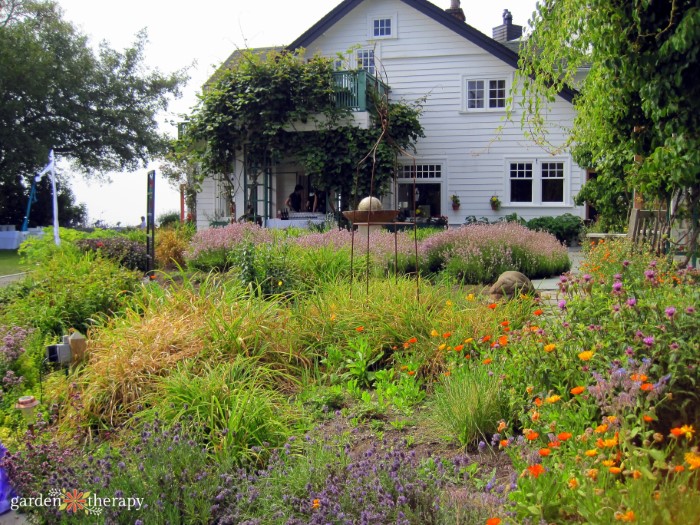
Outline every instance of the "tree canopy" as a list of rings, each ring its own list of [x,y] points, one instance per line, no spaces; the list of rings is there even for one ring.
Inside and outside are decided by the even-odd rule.
[[[542,0],[534,17],[532,34],[522,50],[519,76],[524,94],[525,118],[542,117],[543,101],[550,100],[567,84],[578,88],[580,94],[574,101],[577,114],[571,134],[572,151],[576,162],[597,172],[597,178],[586,185],[579,197],[591,201],[611,224],[623,222],[632,189],[646,198],[666,202],[673,198],[682,200],[681,208],[687,213],[697,210],[700,188],[700,4],[693,0]],[[590,70],[583,81],[578,81],[580,70]]]
[[[380,195],[388,190],[388,182],[393,176],[397,152],[408,149],[423,132],[418,119],[419,109],[405,104],[389,104],[379,96],[374,97],[374,125],[369,129],[360,129],[342,120],[350,114],[348,109],[336,107],[333,78],[333,60],[321,57],[304,58],[303,51],[262,54],[246,50],[238,53],[237,59],[230,69],[220,73],[215,83],[204,90],[199,105],[190,117],[180,152],[201,164],[204,173],[232,174],[234,161],[245,148],[246,163],[261,165],[266,157],[273,162],[291,156],[304,166],[315,188],[322,190],[335,190],[347,197],[354,194],[370,194],[370,181],[374,181],[374,195]],[[316,121],[316,131],[296,132],[295,123]]]
[[[111,171],[136,169],[151,158],[166,153],[169,143],[168,137],[158,131],[157,113],[167,108],[169,96],[179,96],[179,89],[186,79],[184,71],[166,75],[147,71],[143,63],[146,34],[142,32],[136,35],[134,44],[122,52],[111,50],[105,42],[101,44],[98,52],[93,51],[87,39],[70,23],[64,20],[57,4],[51,0],[9,0],[0,2],[0,136],[0,178],[6,186],[19,190],[28,187],[27,178],[45,165],[49,150],[53,148],[57,156],[73,161],[73,166],[88,175]]]

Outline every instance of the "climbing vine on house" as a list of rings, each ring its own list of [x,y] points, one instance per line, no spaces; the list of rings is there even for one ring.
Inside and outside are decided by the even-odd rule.
[[[262,165],[267,157],[273,162],[292,157],[302,164],[315,187],[322,190],[335,190],[350,198],[355,191],[361,195],[369,194],[370,180],[374,175],[374,195],[382,195],[388,191],[394,172],[397,154],[408,153],[414,143],[423,133],[419,120],[420,104],[391,103],[374,93],[372,97],[372,125],[369,130],[347,125],[350,109],[336,107],[333,78],[333,60],[317,56],[307,59],[302,49],[295,52],[272,52],[265,55],[249,50],[239,52],[230,68],[221,72],[214,83],[205,89],[198,105],[190,116],[184,135],[178,142],[173,157],[184,157],[203,166],[202,173],[221,173],[230,180],[236,160],[244,149],[249,165]],[[294,123],[316,122],[316,131],[297,132]]]

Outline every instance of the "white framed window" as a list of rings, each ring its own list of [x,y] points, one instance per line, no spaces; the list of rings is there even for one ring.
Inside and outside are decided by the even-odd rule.
[[[465,109],[468,111],[486,111],[490,110],[503,111],[506,107],[506,103],[508,83],[504,77],[499,79],[464,79],[465,92]]]
[[[559,205],[566,204],[566,197],[568,184],[569,164],[568,159],[534,159],[506,159],[507,201],[512,204]]]
[[[395,13],[390,15],[373,16],[368,18],[368,39],[372,40],[381,39],[397,38],[397,18]]]
[[[357,69],[364,70],[373,75],[375,74],[375,62],[374,49],[359,49],[356,53],[356,59]]]

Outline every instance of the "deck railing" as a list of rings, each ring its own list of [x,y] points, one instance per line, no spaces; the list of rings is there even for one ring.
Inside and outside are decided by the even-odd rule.
[[[333,74],[335,93],[336,107],[342,107],[349,108],[353,111],[366,111],[371,108],[371,103],[370,94],[373,90],[378,96],[382,97],[386,96],[389,91],[389,87],[380,80],[362,69],[355,71],[338,71]]]

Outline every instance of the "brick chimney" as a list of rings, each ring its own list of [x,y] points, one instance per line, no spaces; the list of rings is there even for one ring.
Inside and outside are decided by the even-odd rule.
[[[460,0],[451,0],[451,4],[450,8],[446,9],[447,13],[453,16],[462,22],[465,22],[466,20],[465,14],[460,6]]]
[[[503,13],[503,24],[497,27],[494,27],[492,31],[493,39],[499,42],[506,42],[520,38],[523,30],[522,26],[512,24],[512,15],[508,9],[505,9]]]

